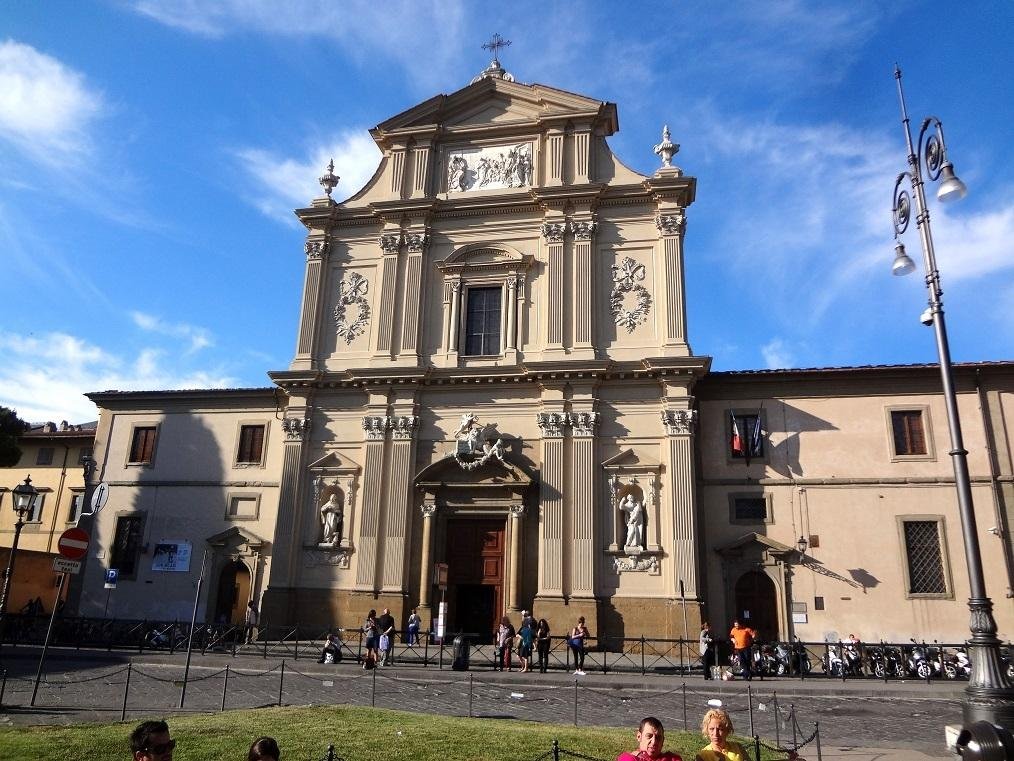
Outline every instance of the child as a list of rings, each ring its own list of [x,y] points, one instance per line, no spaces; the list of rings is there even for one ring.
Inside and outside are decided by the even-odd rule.
[[[681,757],[675,753],[662,751],[664,740],[664,729],[660,720],[654,717],[645,717],[640,723],[636,736],[638,747],[637,751],[631,753],[625,752],[618,756],[617,761],[682,761]]]

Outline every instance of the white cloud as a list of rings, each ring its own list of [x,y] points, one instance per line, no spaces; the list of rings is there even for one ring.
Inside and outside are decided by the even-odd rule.
[[[418,87],[431,90],[459,72],[465,9],[461,0],[396,0],[380,3],[369,0],[347,0],[337,3],[326,0],[289,0],[281,13],[278,3],[271,0],[137,0],[133,6],[137,12],[165,25],[210,38],[220,38],[232,33],[251,31],[263,34],[310,38],[330,38],[343,46],[347,55],[376,71],[379,61],[395,61]]]
[[[780,338],[774,338],[760,348],[766,368],[771,369],[780,369],[795,367],[795,361],[792,353],[784,340]]]
[[[120,356],[75,336],[62,333],[52,333],[35,336],[0,332],[0,350],[6,359],[0,366],[0,405],[15,408],[22,418],[34,422],[66,420],[79,423],[97,419],[96,407],[83,396],[87,392],[105,390],[151,390],[229,387],[235,380],[216,369],[181,369],[176,358],[159,349],[147,348],[140,350],[136,356]]]
[[[37,162],[52,165],[76,161],[82,153],[87,154],[92,147],[88,131],[90,124],[104,112],[103,94],[88,87],[83,75],[67,67],[57,60],[28,45],[8,39],[0,44],[0,136]]]
[[[188,352],[192,353],[214,345],[214,341],[206,329],[183,323],[168,323],[154,316],[138,311],[133,311],[129,314],[135,325],[143,330],[165,336],[186,339],[190,344]]]
[[[334,158],[335,172],[342,180],[332,195],[337,202],[357,192],[371,178],[379,163],[382,154],[364,128],[360,131],[346,131],[329,140],[308,147],[300,157],[280,156],[258,148],[246,148],[236,152],[240,167],[249,174],[254,183],[250,201],[266,215],[291,224],[296,224],[292,208],[307,206],[311,198],[323,194],[317,179],[323,174],[330,159]]]
[[[937,264],[947,281],[972,278],[1014,268],[1014,202],[1002,208],[964,215],[960,212],[960,206],[937,206],[931,210],[931,220]],[[911,256],[918,261],[917,256],[921,250],[913,239],[908,249]]]

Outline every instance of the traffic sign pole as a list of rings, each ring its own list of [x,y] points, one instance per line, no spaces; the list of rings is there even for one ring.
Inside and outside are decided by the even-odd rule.
[[[53,629],[55,619],[61,598],[65,582],[67,578],[67,574],[63,572],[60,576],[59,586],[50,619],[43,648],[40,659],[31,698],[30,705],[34,707],[46,657]]]

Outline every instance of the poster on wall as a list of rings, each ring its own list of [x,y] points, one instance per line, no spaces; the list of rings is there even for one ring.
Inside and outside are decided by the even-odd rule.
[[[151,567],[152,571],[179,572],[186,572],[190,571],[191,543],[186,541],[162,540],[155,545]]]

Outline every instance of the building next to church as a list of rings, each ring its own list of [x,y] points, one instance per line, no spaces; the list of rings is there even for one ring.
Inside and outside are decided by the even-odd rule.
[[[855,631],[864,639],[963,638],[967,633],[967,580],[938,371],[933,365],[711,373],[711,358],[690,348],[684,276],[684,239],[698,184],[673,163],[676,147],[666,129],[655,147],[660,167],[650,177],[635,173],[614,156],[605,140],[619,128],[616,105],[546,86],[517,83],[495,60],[469,86],[411,107],[370,131],[384,157],[368,185],[341,204],[332,201],[333,169],[320,180],[326,192],[295,213],[305,227],[305,276],[294,356],[288,369],[269,372],[272,388],[167,392],[102,392],[88,395],[101,409],[95,456],[110,499],[99,516],[78,602],[82,615],[103,611],[103,570],[120,570],[109,615],[170,619],[186,617],[205,553],[209,582],[199,607],[204,619],[239,621],[247,600],[260,605],[263,623],[357,627],[369,609],[390,608],[402,629],[413,607],[431,625],[444,598],[448,631],[490,632],[499,616],[532,609],[561,633],[581,615],[598,638],[693,636],[704,617],[722,628],[739,616],[767,637],[797,635],[810,641]],[[1014,362],[958,365],[956,373],[985,568],[1002,636],[1014,632],[1010,527],[1014,482],[1009,430]],[[446,592],[437,586],[434,570],[447,564]]]

